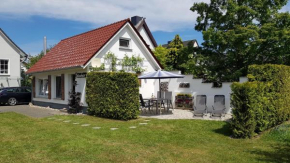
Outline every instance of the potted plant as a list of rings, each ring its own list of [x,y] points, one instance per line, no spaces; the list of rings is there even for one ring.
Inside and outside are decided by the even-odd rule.
[[[180,93],[176,95],[175,98],[175,106],[176,108],[187,109],[192,109],[193,105],[193,98],[191,94],[184,94]]]

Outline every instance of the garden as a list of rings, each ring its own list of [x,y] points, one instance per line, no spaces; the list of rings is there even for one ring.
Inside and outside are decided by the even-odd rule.
[[[251,139],[235,139],[231,137],[230,127],[227,122],[196,120],[175,120],[139,119],[128,121],[113,120],[88,116],[71,115],[69,116],[56,116],[39,119],[27,117],[16,113],[0,113],[0,162],[4,163],[7,162],[238,162],[289,162],[290,154],[290,122],[286,122],[274,128],[269,129],[259,136]],[[118,128],[112,131],[111,128]]]

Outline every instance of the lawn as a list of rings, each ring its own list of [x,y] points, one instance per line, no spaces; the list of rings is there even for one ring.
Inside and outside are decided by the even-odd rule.
[[[141,119],[124,122],[87,116],[53,116],[58,120],[46,118],[40,119],[32,118],[14,113],[0,113],[0,162],[104,162],[290,162],[290,123],[288,122],[279,127],[273,129],[254,139],[231,139],[230,134],[229,127],[226,122],[194,120],[162,120],[152,119],[148,122]],[[92,126],[82,127],[81,124],[91,124]],[[102,128],[96,130],[91,128],[97,126]],[[111,132],[110,128],[119,128]],[[138,123],[149,123],[146,125],[141,125]],[[131,126],[137,126],[132,130]],[[67,123],[62,121],[71,120]],[[80,124],[73,124],[75,121]]]

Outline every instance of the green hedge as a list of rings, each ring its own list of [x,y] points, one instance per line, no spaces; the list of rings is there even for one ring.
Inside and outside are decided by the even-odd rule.
[[[253,65],[249,67],[249,82],[243,83],[233,83],[231,87],[233,92],[231,96],[231,104],[233,111],[233,119],[231,123],[232,130],[235,137],[244,138],[248,138],[252,137],[265,130],[271,127],[278,125],[287,120],[289,120],[290,114],[290,67],[282,65],[274,65],[268,64],[266,65]]]
[[[89,114],[107,118],[111,118],[115,119],[126,120],[135,119],[139,113],[139,85],[137,75],[129,73],[117,72],[118,73],[110,72],[89,72],[87,76],[86,97],[86,101],[88,104],[88,110]]]

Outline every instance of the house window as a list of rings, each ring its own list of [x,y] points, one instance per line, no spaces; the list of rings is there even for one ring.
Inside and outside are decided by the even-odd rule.
[[[7,72],[9,72],[8,68],[9,60],[5,59],[1,59],[0,62],[0,74],[5,75],[10,73]]]
[[[39,79],[39,96],[48,96],[48,79]]]
[[[120,39],[119,42],[120,47],[125,48],[130,48],[130,40],[128,39]]]
[[[56,76],[56,98],[61,98],[62,96],[62,89],[61,86],[62,88],[61,76]]]

